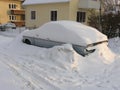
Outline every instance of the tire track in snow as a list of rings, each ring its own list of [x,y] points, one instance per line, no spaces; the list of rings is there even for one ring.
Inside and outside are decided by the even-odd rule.
[[[32,90],[49,90],[50,88],[56,90],[60,90],[60,89],[49,82],[45,79],[44,78],[44,77],[39,75],[38,73],[33,72],[28,68],[30,67],[28,67],[23,64],[23,65],[18,63],[18,62],[15,61],[15,58],[13,58],[8,55],[1,53],[1,56],[5,58],[2,58],[1,60],[2,62],[8,66],[9,66],[10,69],[20,78],[25,82],[27,82],[26,87],[30,87],[31,89]]]

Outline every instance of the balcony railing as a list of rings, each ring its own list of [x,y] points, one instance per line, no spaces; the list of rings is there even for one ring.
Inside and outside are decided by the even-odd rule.
[[[100,1],[98,0],[80,0],[79,4],[79,8],[92,9],[99,9],[100,7]]]
[[[10,15],[24,15],[25,13],[25,11],[23,10],[9,10],[8,13]]]

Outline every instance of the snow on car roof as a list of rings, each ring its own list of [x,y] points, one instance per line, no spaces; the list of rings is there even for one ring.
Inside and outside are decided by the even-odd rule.
[[[84,25],[80,23],[73,21],[52,21],[54,22],[50,22],[45,24],[41,27],[37,28],[39,29],[29,31],[25,33],[24,32],[24,36],[27,36],[39,38],[49,40],[60,42],[63,42],[77,45],[86,46],[93,43],[104,41],[108,40],[106,36],[107,35],[105,35],[101,33],[97,30],[96,29],[89,26]]]
[[[39,4],[52,3],[56,3],[65,2],[69,2],[71,0],[24,0],[26,1],[22,4],[25,5],[30,5],[35,4]]]

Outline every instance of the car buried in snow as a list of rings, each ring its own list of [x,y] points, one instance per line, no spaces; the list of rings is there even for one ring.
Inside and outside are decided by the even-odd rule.
[[[6,24],[2,24],[1,23],[0,28],[1,31],[5,31],[7,29],[11,29],[9,28],[14,29],[16,29],[16,25],[13,23],[4,23]]]
[[[23,42],[28,44],[42,47],[49,48],[50,48],[57,45],[66,44],[71,44],[74,50],[79,54],[83,56],[85,56],[95,51],[95,49],[88,50],[88,48],[102,43],[108,42],[107,36],[101,33],[97,30],[96,29],[74,21],[51,21],[53,22],[49,22],[40,27],[36,29],[27,31],[24,33],[23,34]]]

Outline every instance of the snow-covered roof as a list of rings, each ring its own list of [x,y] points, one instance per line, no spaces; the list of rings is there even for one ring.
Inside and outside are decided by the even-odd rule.
[[[35,30],[27,31],[29,32],[24,33],[25,36],[29,36],[43,39],[55,41],[59,42],[63,42],[73,44],[84,46],[86,46],[93,43],[104,41],[108,40],[106,36],[105,35],[101,33],[97,30],[96,29],[82,24],[74,21],[52,21],[54,22],[50,22],[45,24],[41,27]]]
[[[39,4],[52,3],[56,3],[65,2],[69,2],[71,0],[24,0],[26,1],[22,4],[25,5],[30,5]]]

